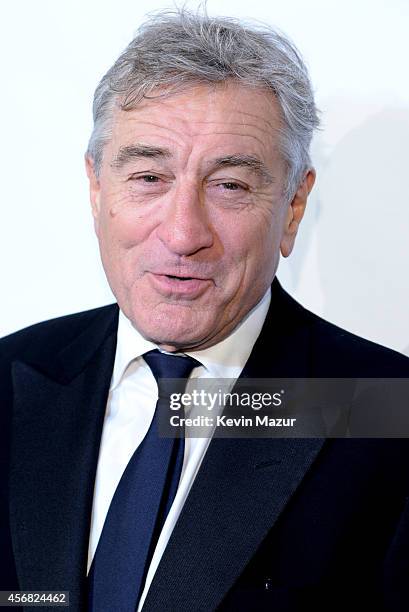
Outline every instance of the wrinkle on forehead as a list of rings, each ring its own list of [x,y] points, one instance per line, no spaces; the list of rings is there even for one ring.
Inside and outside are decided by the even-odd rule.
[[[204,85],[194,87],[190,90],[164,98],[144,100],[133,110],[116,109],[111,143],[114,156],[123,145],[132,145],[137,142],[163,148],[184,150],[184,155],[192,151],[201,138],[199,146],[205,150],[208,144],[211,149],[231,149],[221,153],[257,152],[249,144],[252,140],[257,150],[260,146],[265,156],[277,151],[282,129],[281,111],[276,100],[270,91],[262,89],[251,89],[231,84],[222,88],[215,88]],[[216,140],[212,143],[209,139],[216,136],[220,138],[220,143]]]
[[[160,114],[171,109],[173,116],[183,122],[193,122],[199,125],[211,125],[221,123],[212,119],[212,112],[217,111],[223,105],[229,112],[231,116],[228,123],[242,125],[244,118],[246,125],[259,128],[257,124],[261,120],[265,125],[262,129],[268,127],[273,130],[282,122],[282,113],[276,98],[272,91],[267,88],[252,88],[232,82],[228,82],[224,84],[193,85],[189,89],[164,97],[144,99],[133,109],[122,110],[119,104],[114,111],[114,118],[129,115],[135,111],[139,114],[129,119],[138,121],[145,112],[149,115],[157,110]],[[253,110],[256,106],[260,106],[261,114]],[[243,105],[248,98],[249,111]],[[255,122],[247,121],[252,118]],[[225,116],[223,122],[227,121]],[[238,115],[235,119],[234,114]]]
[[[123,129],[129,130],[130,124],[135,124],[135,128],[151,127],[160,131],[165,130],[169,133],[173,133],[178,135],[183,132],[190,137],[220,135],[243,136],[258,137],[254,134],[250,133],[251,129],[264,135],[268,130],[272,136],[281,134],[281,126],[277,125],[275,126],[273,122],[265,120],[265,125],[240,121],[231,121],[226,119],[218,121],[197,121],[184,117],[172,117],[172,123],[178,123],[180,120],[180,125],[170,125],[168,119],[158,117],[158,121],[149,120],[144,118],[143,115],[129,117],[122,117],[115,123],[114,133],[119,132]]]

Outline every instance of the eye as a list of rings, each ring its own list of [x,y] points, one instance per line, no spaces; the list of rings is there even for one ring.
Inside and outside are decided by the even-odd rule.
[[[242,182],[233,178],[232,179],[222,177],[210,180],[208,187],[213,196],[224,199],[234,200],[241,199],[249,195],[251,191],[250,185]]]
[[[221,183],[221,185],[225,187],[226,190],[230,190],[232,191],[236,190],[243,189],[243,187],[237,183],[231,182],[230,182]]]
[[[145,175],[134,177],[132,178],[137,179],[142,179],[143,182],[150,183],[155,183],[159,181],[159,179],[157,176],[147,174],[149,175]]]
[[[135,181],[149,183],[155,183],[159,181],[160,177],[154,174],[146,173],[145,174],[141,173],[132,173],[134,174],[130,174],[127,178],[128,181]]]

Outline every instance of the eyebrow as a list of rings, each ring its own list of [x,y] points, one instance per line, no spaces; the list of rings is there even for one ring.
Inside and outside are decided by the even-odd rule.
[[[148,145],[136,144],[134,145],[129,145],[121,147],[111,163],[111,167],[119,170],[128,163],[136,159],[145,158],[167,158],[172,156],[171,151],[166,148],[162,148]]]
[[[146,158],[155,159],[166,159],[172,157],[172,152],[167,148],[156,147],[150,145],[136,144],[134,145],[128,145],[121,147],[111,163],[112,167],[118,170],[122,168],[128,163],[136,159]],[[247,168],[259,176],[267,183],[272,183],[276,181],[265,164],[259,158],[249,155],[236,154],[219,157],[213,160],[208,164],[213,170],[224,167],[242,167]]]
[[[221,157],[216,159],[211,162],[211,165],[216,169],[220,167],[241,167],[248,168],[256,174],[263,178],[265,182],[270,183],[275,182],[274,176],[270,172],[265,164],[259,159],[250,155],[245,155],[238,154],[234,155],[230,155]]]

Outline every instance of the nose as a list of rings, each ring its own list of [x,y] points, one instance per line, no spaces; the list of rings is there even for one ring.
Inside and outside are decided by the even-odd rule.
[[[164,206],[164,211],[162,219],[157,231],[157,235],[162,242],[172,253],[182,256],[192,255],[202,249],[211,247],[214,240],[214,234],[200,189],[195,183],[176,186],[168,195],[168,199]]]

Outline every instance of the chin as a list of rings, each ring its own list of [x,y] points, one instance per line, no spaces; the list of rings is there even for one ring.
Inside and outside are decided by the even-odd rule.
[[[132,321],[140,333],[147,339],[159,345],[177,348],[192,347],[202,344],[211,332],[212,326],[203,326],[203,314],[191,312],[186,312],[186,308],[166,308],[159,310],[154,310],[141,312],[133,311]]]

